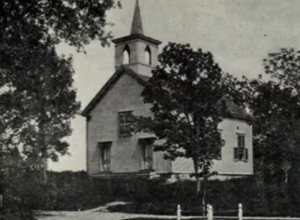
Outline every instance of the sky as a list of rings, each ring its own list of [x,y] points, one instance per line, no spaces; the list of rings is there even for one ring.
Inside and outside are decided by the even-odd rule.
[[[160,46],[160,51],[167,42],[188,43],[195,49],[200,48],[205,51],[211,52],[223,71],[238,77],[245,76],[256,79],[259,74],[263,74],[262,60],[270,53],[275,52],[282,48],[291,48],[300,49],[300,0],[294,0],[285,1],[279,0],[158,0],[139,0],[143,24],[144,34],[163,42]],[[73,56],[73,66],[75,71],[74,80],[74,86],[77,90],[78,99],[81,103],[83,109],[107,81],[114,72],[114,47],[113,43],[108,47],[103,48],[99,42],[95,41],[85,47],[87,54],[77,53],[75,49],[64,44],[59,45],[57,49],[59,53]],[[59,162],[49,164],[49,169],[55,171],[74,170],[72,171],[86,170],[85,119],[79,115],[72,122],[73,134],[67,139],[70,145],[69,154],[60,158]],[[122,8],[108,11],[107,21],[115,24],[108,28],[116,38],[129,35],[132,21],[135,0],[121,0]]]

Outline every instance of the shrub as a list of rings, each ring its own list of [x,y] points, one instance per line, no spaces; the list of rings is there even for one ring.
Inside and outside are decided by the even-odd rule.
[[[46,184],[40,184],[36,173],[26,173],[14,178],[8,192],[12,195],[16,195],[18,202],[14,201],[5,201],[6,204],[11,204],[8,213],[21,207],[25,207],[29,210],[70,210],[74,211],[94,208],[106,203],[117,200],[128,201],[128,204],[115,206],[109,208],[110,211],[133,213],[162,214],[168,214],[175,215],[177,204],[181,205],[184,215],[202,215],[202,203],[201,198],[197,198],[195,194],[195,181],[180,181],[173,183],[167,183],[163,180],[152,180],[128,178],[102,179],[90,178],[86,172],[83,171],[79,172],[48,172],[48,180]],[[290,177],[290,183],[286,186],[263,182],[255,176],[227,180],[223,181],[217,180],[209,180],[207,186],[207,191],[206,202],[213,206],[215,215],[237,215],[237,211],[238,203],[242,203],[244,208],[244,214],[250,216],[300,216],[300,212],[298,208],[300,203],[299,196],[298,175]],[[30,213],[25,210],[23,213]]]

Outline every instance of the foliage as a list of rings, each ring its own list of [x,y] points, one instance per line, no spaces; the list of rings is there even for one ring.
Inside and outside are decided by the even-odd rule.
[[[0,117],[0,157],[7,160],[11,159],[9,152],[19,150],[18,155],[23,156],[22,163],[26,163],[26,168],[20,170],[21,174],[40,169],[44,170],[44,180],[46,180],[47,159],[57,160],[60,154],[66,154],[68,150],[68,143],[63,139],[71,134],[70,121],[74,117],[80,106],[76,99],[76,91],[73,87],[73,70],[71,57],[59,56],[56,51],[55,46],[64,42],[75,47],[80,51],[84,50],[84,46],[94,40],[99,40],[104,47],[112,36],[104,29],[108,24],[106,20],[106,11],[116,6],[114,0],[94,1],[68,0],[60,1],[41,0],[16,1],[2,0],[0,4],[0,27],[1,31],[0,38]],[[8,175],[4,175],[6,179],[0,178],[0,194],[9,192],[7,190],[12,188],[8,185],[10,181],[14,181],[19,187],[20,183],[17,175],[14,180]],[[15,197],[20,192],[13,190],[10,195]],[[1,166],[0,175],[3,177],[3,166]],[[42,180],[37,177],[37,183]]]
[[[54,49],[49,50],[37,47],[32,54],[29,48],[26,58],[14,59],[8,50],[0,51],[8,59],[2,59],[2,65],[7,69],[6,74],[1,74],[1,79],[9,84],[9,89],[1,94],[0,108],[0,112],[3,131],[1,138],[1,142],[4,148],[13,148],[22,146],[22,153],[34,162],[39,157],[57,160],[57,153],[66,154],[68,145],[62,138],[71,134],[70,124],[70,120],[79,109],[79,104],[76,100],[76,90],[72,88],[73,78],[72,60],[58,57]],[[23,48],[23,53],[28,48]]]
[[[76,100],[76,92],[73,87],[73,79],[72,58],[58,56],[54,46],[63,41],[80,49],[93,40],[98,39],[103,45],[107,45],[110,35],[104,28],[107,24],[106,19],[106,11],[115,6],[114,0],[78,2],[66,0],[57,2],[41,0],[37,1],[0,1],[0,25],[2,32],[0,36],[1,45],[0,50],[0,71],[1,101],[0,105],[1,117],[1,142],[4,147],[22,147],[22,152],[34,162],[40,162],[37,160],[49,158],[57,161],[57,153],[63,154],[67,152],[68,144],[61,139],[70,134],[70,120],[79,109],[79,104]]]
[[[155,134],[158,139],[164,140],[165,142],[155,145],[155,149],[166,152],[165,157],[171,159],[182,157],[190,158],[194,161],[195,174],[196,178],[208,175],[213,159],[217,158],[221,147],[223,143],[219,134],[218,125],[228,113],[224,101],[226,99],[237,101],[241,100],[238,94],[237,80],[228,74],[223,73],[210,52],[204,52],[200,49],[196,50],[192,49],[189,44],[183,44],[169,43],[158,57],[159,65],[153,70],[153,74],[148,82],[149,84],[142,93],[143,98],[145,103],[151,104],[151,111],[154,117],[138,117],[137,131],[141,131]]]
[[[300,142],[300,113],[300,99],[299,88],[300,52],[293,49],[282,49],[275,53],[270,53],[264,61],[265,72],[272,78],[268,81],[263,81],[261,78],[252,80],[245,80],[247,86],[245,92],[249,106],[253,114],[254,121],[253,126],[255,168],[256,172],[263,184],[271,184],[275,191],[280,191],[281,196],[275,195],[269,192],[270,190],[265,188],[263,192],[265,195],[266,202],[273,206],[275,199],[288,203],[288,212],[292,213],[291,197],[294,197],[295,190],[299,188],[295,182],[299,181],[299,164],[300,150],[299,146]]]
[[[12,182],[20,181],[24,183],[21,187],[16,184],[10,184],[10,192],[15,191],[14,193],[19,199],[19,206],[26,207],[36,210],[68,210],[73,211],[84,210],[98,207],[112,201],[126,201],[129,203],[124,205],[110,206],[109,211],[132,213],[155,214],[162,214],[175,215],[177,205],[181,204],[183,215],[202,215],[201,204],[200,198],[196,196],[194,189],[194,181],[180,181],[172,183],[167,183],[162,180],[151,180],[130,178],[102,179],[91,179],[86,172],[48,172],[49,177],[46,184],[41,184],[37,181],[38,175],[23,168],[23,172],[19,172],[18,178],[11,178]],[[237,216],[237,204],[242,202],[244,209],[244,215],[249,216],[300,216],[299,207],[300,202],[299,197],[299,187],[297,183],[298,179],[291,176],[290,182],[294,182],[293,187],[288,189],[294,194],[286,200],[282,193],[282,189],[274,183],[266,183],[261,185],[259,177],[252,177],[232,179],[222,181],[218,180],[209,180],[207,186],[207,202],[213,205],[215,215],[222,216]],[[10,201],[5,201],[5,205],[11,207],[6,203]],[[287,210],[289,205],[290,212]]]
[[[92,41],[97,39],[105,45],[110,37],[110,33],[106,33],[104,28],[107,24],[106,19],[106,11],[115,6],[114,0],[106,0],[102,1],[96,0],[92,1],[70,0],[59,1],[43,0],[16,1],[4,0],[0,2],[0,27],[2,31],[0,39],[3,42],[9,43],[14,42],[16,37],[22,35],[28,30],[29,34],[31,34],[26,36],[31,38],[33,34],[41,41],[51,41],[53,45],[59,43],[63,40],[67,42],[71,45],[80,48]]]
[[[42,195],[40,184],[36,176],[32,175],[33,173],[30,167],[24,161],[18,152],[15,150],[5,154],[3,166],[1,166],[2,171],[2,181],[5,186],[3,190],[3,209],[0,215],[0,219],[22,219],[29,220],[34,219],[31,209],[32,204],[41,199],[36,195]]]
[[[209,180],[207,186],[207,202],[213,206],[215,216],[237,216],[238,207],[238,203],[243,203],[244,216],[300,216],[298,209],[299,203],[293,203],[289,201],[282,200],[282,195],[281,190],[272,184],[261,186],[258,177],[252,177],[232,179],[222,181],[218,180]],[[157,180],[152,180],[145,183],[136,180],[135,185],[140,184],[139,192],[131,196],[131,202],[125,205],[112,206],[108,209],[113,212],[137,213],[148,214],[154,214],[175,215],[177,204],[181,205],[183,215],[202,215],[201,205],[202,201],[197,197],[193,189],[194,181],[181,181],[167,184]],[[272,194],[274,199],[268,203],[264,203],[266,194],[262,193],[264,187],[268,190],[268,194]],[[288,213],[287,204],[295,211]],[[294,191],[294,197],[298,198],[298,193]],[[122,191],[125,192],[127,188],[125,186]],[[133,184],[132,180],[129,184]]]
[[[68,0],[55,2],[51,1],[4,1],[0,2],[0,26],[2,31],[0,37],[1,44],[0,49],[0,71],[1,101],[0,105],[1,113],[1,141],[3,146],[8,147],[22,146],[25,155],[35,162],[39,162],[39,158],[57,160],[57,153],[66,154],[68,145],[62,138],[70,134],[70,120],[79,109],[79,104],[76,100],[76,90],[72,87],[73,79],[72,59],[58,56],[54,46],[63,41],[80,49],[93,40],[97,39],[106,46],[111,33],[106,33],[104,28],[107,24],[106,19],[106,11],[115,6],[114,0],[98,1],[87,1],[87,2]]]

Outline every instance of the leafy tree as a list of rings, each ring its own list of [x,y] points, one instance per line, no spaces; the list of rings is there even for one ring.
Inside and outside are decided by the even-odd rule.
[[[3,0],[0,4],[0,89],[0,130],[1,134],[0,143],[0,160],[2,164],[5,159],[9,159],[7,152],[19,150],[29,169],[42,169],[46,181],[47,159],[57,160],[59,154],[67,154],[68,144],[63,138],[71,134],[70,122],[79,108],[79,104],[76,100],[76,91],[73,87],[73,77],[72,59],[68,57],[58,56],[55,49],[56,45],[63,42],[75,47],[80,51],[84,51],[84,46],[94,40],[99,40],[103,46],[108,45],[111,34],[104,29],[108,24],[106,20],[106,12],[117,4],[112,0],[95,0],[91,1],[71,0],[56,1],[48,0],[11,1]],[[0,166],[0,194],[6,191],[4,186],[8,186],[10,175],[3,175],[3,166]]]
[[[228,112],[224,103],[226,99],[231,100],[236,100],[240,103],[243,97],[239,97],[237,80],[233,77],[222,72],[221,68],[215,62],[210,52],[204,52],[200,49],[196,50],[192,49],[189,44],[183,44],[169,43],[158,57],[159,65],[152,71],[152,75],[148,82],[150,86],[146,86],[142,94],[144,102],[151,105],[152,117],[138,117],[138,131],[154,133],[158,139],[164,140],[165,142],[155,145],[155,150],[165,151],[165,157],[173,160],[179,157],[183,157],[192,159],[195,173],[193,174],[197,180],[197,194],[199,195],[201,177],[208,178],[213,161],[218,155],[223,142],[219,134],[218,125],[226,116]]]
[[[293,183],[297,178],[299,182],[299,163],[300,151],[299,147],[300,143],[300,96],[299,92],[300,86],[299,82],[300,76],[300,52],[293,49],[282,49],[275,53],[270,53],[263,62],[266,74],[270,76],[271,80],[266,82],[261,79],[247,80],[248,86],[247,94],[249,106],[253,114],[254,122],[253,124],[255,169],[257,174],[261,177],[264,184],[275,184],[277,190],[282,192],[285,202],[289,202],[289,197],[288,188],[297,186],[289,184],[291,177]],[[270,201],[269,204],[272,205],[272,199],[274,199],[272,193],[265,196]],[[286,205],[290,208],[292,203]]]
[[[71,134],[70,121],[78,110],[80,106],[76,99],[76,90],[72,88],[73,78],[72,60],[58,57],[54,49],[51,50],[37,47],[32,54],[27,54],[26,59],[10,59],[11,54],[2,52],[7,59],[2,59],[2,65],[8,67],[7,73],[14,73],[1,76],[6,81],[10,81],[10,85],[7,90],[1,96],[0,106],[1,120],[4,132],[2,133],[1,140],[3,147],[12,149],[22,147],[22,152],[31,163],[37,165],[34,163],[45,165],[48,158],[56,161],[58,157],[58,153],[64,155],[68,149],[68,144],[63,138]]]
[[[0,110],[1,138],[2,146],[8,148],[22,147],[22,152],[28,161],[36,162],[44,164],[44,172],[47,159],[57,160],[58,153],[63,154],[67,152],[68,144],[62,139],[71,134],[70,120],[79,109],[79,104],[76,100],[76,91],[73,87],[73,78],[72,59],[68,57],[61,57],[56,54],[55,46],[63,41],[83,51],[85,45],[94,40],[99,40],[103,46],[108,44],[111,34],[105,30],[106,23],[106,11],[116,6],[114,0],[94,1],[68,0],[60,1],[43,0],[31,1],[13,1],[5,0],[0,2],[0,26],[1,30],[0,39],[0,85],[1,89],[0,98]]]
[[[55,1],[49,0],[40,0],[16,1],[2,0],[0,4],[0,89],[0,185],[0,194],[5,193],[4,198],[6,202],[11,197],[24,197],[27,188],[19,187],[15,188],[9,187],[11,183],[27,182],[26,178],[28,171],[43,169],[44,180],[46,180],[47,159],[57,160],[59,154],[63,155],[67,153],[68,144],[63,138],[71,134],[70,121],[79,109],[79,104],[76,100],[76,91],[73,87],[73,70],[71,57],[58,56],[55,49],[56,45],[63,42],[75,47],[80,51],[84,51],[84,46],[94,40],[99,40],[103,46],[108,45],[111,34],[104,29],[108,24],[106,20],[106,11],[116,6],[114,0],[94,0],[90,1],[72,0]],[[12,159],[11,153],[19,155],[18,161],[23,165],[18,167],[18,163],[12,163],[12,169],[3,169],[4,165]],[[27,211],[28,203],[21,204]],[[16,210],[20,210],[19,216],[23,215],[19,205]],[[21,218],[25,219],[24,214]]]
[[[26,37],[38,36],[39,40],[45,41],[50,39],[51,43],[57,44],[63,40],[74,46],[81,48],[86,44],[93,40],[99,40],[104,45],[108,43],[108,39],[111,37],[110,33],[107,33],[104,28],[108,23],[106,21],[106,11],[115,6],[114,0],[94,0],[90,1],[74,0],[53,1],[51,0],[32,0],[24,1],[16,0],[17,1],[4,0],[0,1],[0,26],[1,32],[0,39],[1,43],[9,43],[9,40],[14,40],[16,35],[22,36],[25,32],[19,30],[25,30],[30,27],[31,33]]]

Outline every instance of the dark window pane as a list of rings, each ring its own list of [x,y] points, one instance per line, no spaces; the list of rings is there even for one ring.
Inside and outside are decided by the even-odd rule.
[[[119,129],[119,133],[122,137],[125,133],[126,135],[126,127],[124,125],[120,125]]]
[[[119,116],[119,124],[122,124],[126,122],[125,116],[126,117],[123,113],[120,113]]]

